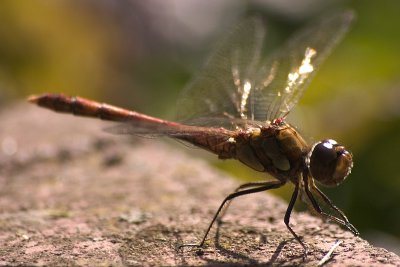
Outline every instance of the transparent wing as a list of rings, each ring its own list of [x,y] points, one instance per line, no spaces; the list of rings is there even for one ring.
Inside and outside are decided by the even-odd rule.
[[[215,120],[215,118],[235,118],[246,119],[248,111],[246,106],[248,94],[244,85],[248,79],[256,74],[261,52],[265,31],[262,22],[260,18],[251,18],[243,21],[218,44],[206,63],[204,67],[184,90],[181,95],[178,102],[178,119],[187,123],[193,119],[202,118],[214,118],[214,120],[208,122],[209,126],[213,126],[215,122],[221,120]],[[219,124],[215,126],[223,126],[230,127],[230,125],[223,125]]]
[[[270,126],[267,123],[258,121],[251,121],[239,119],[221,118],[209,118],[204,117],[191,120],[189,124],[180,124],[173,122],[159,123],[155,123],[151,121],[141,120],[135,120],[111,126],[104,129],[107,132],[120,135],[135,135],[143,137],[155,137],[166,136],[176,138],[188,135],[202,135],[206,131],[213,131],[220,134],[232,133],[219,127],[215,129],[201,127],[211,124],[216,125],[233,125],[236,127],[240,127],[251,126],[260,128]]]
[[[274,53],[263,62],[261,64],[255,79],[253,95],[255,104],[251,110],[255,119],[261,120],[265,119],[270,120],[278,118],[285,117],[298,102],[313,77],[323,61],[342,38],[347,31],[353,18],[353,14],[350,10],[328,16],[314,22],[292,36],[282,48]]]
[[[285,45],[264,60],[260,62],[261,53],[265,31],[260,18],[253,18],[245,20],[218,45],[202,70],[183,92],[178,103],[178,119],[186,122],[202,120],[205,126],[208,118],[229,118],[233,119],[265,121],[285,116],[297,103],[319,66],[333,48],[337,44],[349,27],[353,16],[352,12],[346,11],[329,16],[316,21],[291,37]],[[220,124],[220,120],[215,120],[208,121],[208,126],[215,126],[232,128],[232,124]]]

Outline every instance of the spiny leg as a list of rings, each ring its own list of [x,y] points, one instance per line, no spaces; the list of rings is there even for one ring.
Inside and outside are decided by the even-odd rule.
[[[342,219],[341,221],[344,223],[342,223],[338,222],[343,225],[348,229],[355,235],[359,235],[360,234],[356,228],[350,223],[349,219],[347,219],[346,215],[337,207],[333,204],[333,203],[318,187],[314,186],[311,188],[318,193],[325,202],[326,203],[334,210],[337,212]],[[331,215],[329,217],[337,218]]]
[[[307,173],[304,173],[303,176],[304,176],[305,184],[305,191],[315,211],[320,214],[320,215],[346,227],[347,228],[355,235],[359,235],[359,233],[357,229],[351,224],[345,215],[339,208],[335,206],[329,198],[321,191],[316,186],[311,184],[311,189],[317,192],[322,199],[334,210],[340,215],[341,219],[334,216],[323,211],[322,210],[319,205],[314,196],[310,190],[310,184],[309,179],[310,179]]]
[[[205,233],[202,240],[199,244],[184,244],[179,247],[183,247],[188,246],[201,247],[203,246],[208,235],[214,223],[218,217],[221,211],[226,203],[227,202],[237,197],[244,195],[255,193],[278,188],[284,185],[285,183],[286,182],[276,181],[270,181],[268,182],[260,183],[258,187],[253,188],[244,190],[238,192],[234,192],[230,194],[223,200],[214,216]]]
[[[297,199],[299,188],[299,182],[298,182],[295,187],[295,189],[293,193],[286,212],[285,214],[284,221],[288,229],[294,237],[300,244],[303,247],[304,251],[304,256],[306,256],[308,252],[307,248],[304,243],[303,243],[299,237],[290,226],[289,224],[290,220],[290,216],[293,209],[295,203]]]
[[[259,182],[251,182],[243,184],[237,187],[233,192],[234,193],[235,193],[243,189],[251,187],[257,187],[265,185],[265,184],[269,182],[261,181],[257,181]],[[217,221],[220,223],[222,219],[225,215],[231,203],[231,200],[229,200],[223,208],[220,213],[219,217]]]

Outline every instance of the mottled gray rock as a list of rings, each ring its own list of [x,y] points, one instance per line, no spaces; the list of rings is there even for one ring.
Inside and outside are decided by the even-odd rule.
[[[23,103],[2,110],[0,114],[1,127],[0,132],[0,265],[125,265],[169,266],[186,265],[316,265],[330,249],[337,239],[342,241],[326,265],[343,266],[367,266],[400,265],[399,257],[383,249],[373,247],[360,237],[356,237],[336,225],[321,220],[306,213],[292,213],[292,223],[295,231],[303,237],[310,250],[308,257],[304,261],[302,247],[294,241],[283,222],[283,218],[287,204],[266,192],[242,197],[233,202],[220,227],[214,227],[206,246],[200,253],[195,249],[178,249],[179,244],[198,242],[222,199],[240,183],[212,168],[204,160],[195,157],[191,151],[177,144],[172,146],[160,140],[133,138],[109,135],[100,130],[108,124],[99,121],[58,114]]]

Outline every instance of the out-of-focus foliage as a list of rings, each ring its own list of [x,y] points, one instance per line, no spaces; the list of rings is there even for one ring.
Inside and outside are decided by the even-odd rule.
[[[3,0],[0,5],[0,103],[24,97],[30,93],[55,92],[91,97],[166,118],[173,118],[176,100],[181,89],[205,58],[213,43],[242,16],[253,13],[265,14],[267,18],[269,47],[276,45],[307,20],[339,8],[353,8],[358,16],[349,33],[322,67],[299,105],[291,114],[291,118],[310,141],[328,138],[333,138],[346,145],[354,154],[355,166],[348,180],[338,188],[325,190],[338,206],[342,208],[367,239],[394,250],[399,247],[400,231],[400,169],[397,162],[400,154],[400,2],[395,0],[373,1],[350,1],[344,2],[309,0],[296,1],[296,5],[286,5],[286,1],[220,1],[185,0],[123,1],[92,0],[78,1],[61,0],[57,1],[38,0],[26,1]],[[256,174],[234,162],[227,164],[218,160],[216,165],[231,172],[242,179],[265,179],[265,174]],[[289,197],[292,187],[279,191],[282,196]]]

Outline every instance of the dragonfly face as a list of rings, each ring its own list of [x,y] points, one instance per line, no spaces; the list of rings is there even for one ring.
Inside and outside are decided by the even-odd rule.
[[[344,146],[340,145],[335,141],[331,139],[327,139],[329,140],[324,140],[315,144],[307,156],[306,161],[308,167],[311,173],[312,177],[318,181],[322,184],[326,186],[336,186],[340,184],[350,173],[353,166],[352,154],[346,150]]]

